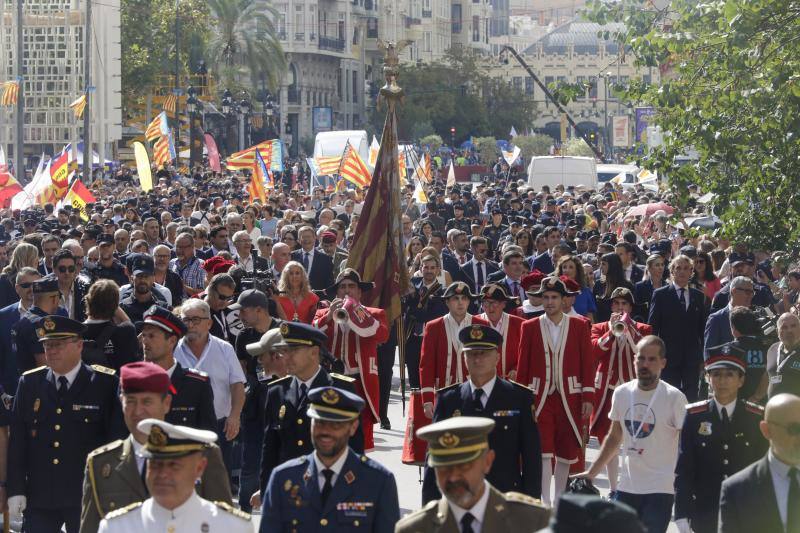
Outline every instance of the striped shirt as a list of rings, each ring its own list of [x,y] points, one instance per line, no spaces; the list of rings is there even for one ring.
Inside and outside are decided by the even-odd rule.
[[[171,259],[169,265],[170,270],[174,272],[180,276],[184,284],[196,289],[202,289],[205,287],[206,273],[202,267],[203,261],[193,255],[189,262],[186,266],[182,266],[178,258]],[[184,288],[184,297],[187,298],[191,296]]]

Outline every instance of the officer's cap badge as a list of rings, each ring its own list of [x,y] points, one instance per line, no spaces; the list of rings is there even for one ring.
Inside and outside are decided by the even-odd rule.
[[[460,439],[457,435],[449,432],[445,432],[442,436],[439,437],[438,441],[440,445],[444,448],[453,448],[459,445]]]
[[[161,427],[153,425],[150,430],[148,437],[148,445],[158,448],[162,447],[166,445],[168,441],[168,437]]]
[[[479,340],[483,338],[484,337],[484,333],[479,325],[476,325],[471,328],[470,334],[470,338],[474,339],[475,340]]]
[[[279,329],[282,336],[283,335],[287,335],[289,332],[289,325],[285,322],[281,324]]]
[[[338,393],[332,389],[327,389],[322,393],[321,398],[324,402],[330,405],[334,405],[338,403],[340,398]]]
[[[56,326],[53,320],[49,318],[46,318],[43,322],[44,329],[47,331],[52,331],[54,330]]]

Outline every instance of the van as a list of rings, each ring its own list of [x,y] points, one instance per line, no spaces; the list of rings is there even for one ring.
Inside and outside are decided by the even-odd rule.
[[[367,132],[363,130],[350,130],[348,131],[341,131],[321,132],[316,135],[313,155],[315,158],[320,157],[341,157],[348,141],[356,150],[365,163],[369,161],[369,143]]]
[[[598,180],[597,171],[597,165],[595,159],[590,157],[564,156],[543,156],[532,158],[528,167],[528,185],[537,190],[546,185],[553,189],[559,184],[565,187],[581,185],[588,189],[596,189]]]
[[[597,167],[598,182],[601,184],[609,181],[621,173],[623,173],[625,177],[623,184],[635,184],[637,180],[637,176],[640,170],[636,165],[604,164],[598,164]]]

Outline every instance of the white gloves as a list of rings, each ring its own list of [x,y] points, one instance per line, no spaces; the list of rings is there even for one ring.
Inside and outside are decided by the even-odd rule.
[[[687,518],[683,518],[675,520],[675,524],[679,532],[680,533],[692,533],[692,530],[690,526]]]
[[[13,523],[17,523],[21,524],[23,519],[23,513],[26,508],[26,496],[22,495],[17,495],[8,498],[9,521]]]

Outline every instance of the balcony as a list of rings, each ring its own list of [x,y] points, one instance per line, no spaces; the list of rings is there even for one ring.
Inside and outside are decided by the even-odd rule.
[[[301,42],[305,40],[305,33],[301,32],[299,33],[295,33],[294,36],[294,40],[297,41]]]
[[[319,39],[319,46],[318,46],[320,50],[327,50],[337,52],[343,52],[345,48],[345,40],[343,39],[333,38],[320,36]]]
[[[423,9],[422,12],[422,17],[425,18],[432,18],[432,10],[427,10]]]
[[[410,28],[413,25],[420,25],[422,21],[418,18],[414,18],[405,16],[407,17],[404,17],[404,25],[406,29]]]

